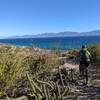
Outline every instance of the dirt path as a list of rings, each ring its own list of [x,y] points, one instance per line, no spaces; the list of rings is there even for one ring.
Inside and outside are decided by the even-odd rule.
[[[78,84],[79,85],[72,85],[71,88],[72,89],[70,93],[68,95],[65,100],[100,100],[100,67],[94,67],[90,66],[89,69],[89,82],[87,86],[83,86]],[[64,67],[68,67],[76,70],[77,73],[79,70],[79,69],[78,65],[73,64],[69,63],[66,63],[62,66]]]
[[[79,72],[79,65],[77,64],[73,64],[70,62],[71,63],[66,63],[63,65],[61,66],[67,68],[71,68],[74,69],[78,74]]]

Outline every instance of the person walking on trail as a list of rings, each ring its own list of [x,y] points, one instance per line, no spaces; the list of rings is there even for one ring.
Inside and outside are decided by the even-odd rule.
[[[82,47],[79,53],[80,64],[79,65],[80,76],[85,77],[86,78],[86,82],[83,84],[87,84],[88,82],[88,69],[87,69],[90,63],[91,54],[90,53],[85,45],[82,45]]]

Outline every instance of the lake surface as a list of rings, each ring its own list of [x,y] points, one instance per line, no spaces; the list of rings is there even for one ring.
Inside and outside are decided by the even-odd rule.
[[[25,46],[32,46],[41,48],[45,48],[49,49],[54,48],[66,49],[73,48],[80,48],[81,46],[81,45],[85,44],[85,45],[89,44],[100,43],[100,36],[88,36],[86,37],[60,37],[46,38],[31,38],[17,39],[0,39],[0,43],[5,43],[14,45]]]

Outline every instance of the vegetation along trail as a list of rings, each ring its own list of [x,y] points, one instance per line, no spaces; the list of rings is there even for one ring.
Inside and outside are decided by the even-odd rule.
[[[77,84],[73,86],[74,85],[70,86],[72,85],[69,86],[73,88],[72,89],[71,92],[67,95],[66,99],[75,100],[81,100],[79,99],[83,100],[85,99],[86,100],[92,100],[90,99],[95,100],[99,100],[100,98],[100,70],[98,66],[89,66],[89,73],[88,71],[89,75],[89,82],[87,86],[82,86],[81,84]],[[78,64],[65,63],[65,64],[60,67],[70,68],[74,69],[78,75],[79,68],[78,66],[80,66]],[[79,81],[78,79],[77,81]]]

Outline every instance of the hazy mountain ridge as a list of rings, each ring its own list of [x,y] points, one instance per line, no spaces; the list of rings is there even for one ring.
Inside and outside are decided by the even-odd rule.
[[[34,35],[29,35],[19,36],[9,37],[12,38],[36,38],[49,37],[66,37],[79,36],[100,36],[100,30],[93,30],[95,31],[83,32],[73,32],[69,31],[56,33],[45,33]]]

